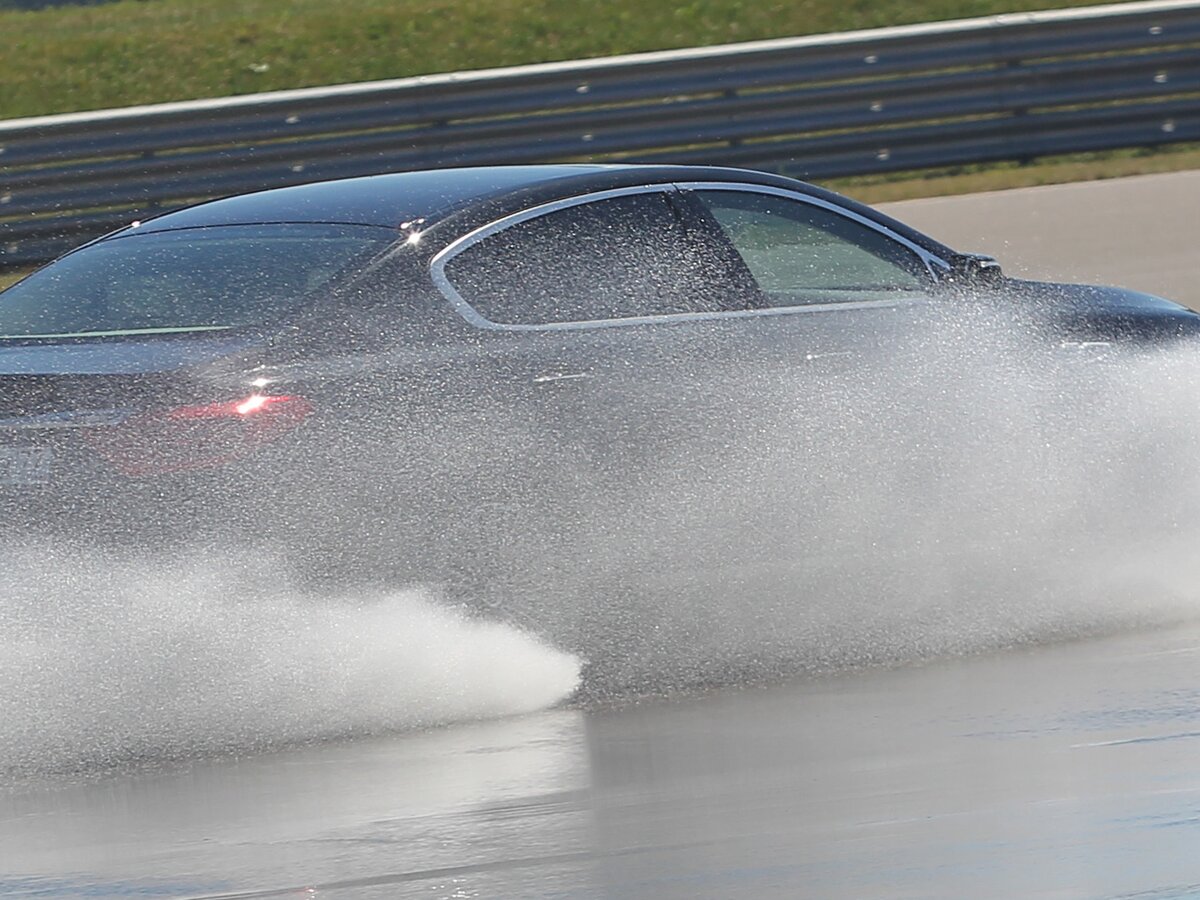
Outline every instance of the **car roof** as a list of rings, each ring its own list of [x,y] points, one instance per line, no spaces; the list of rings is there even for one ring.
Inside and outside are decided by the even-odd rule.
[[[243,224],[301,223],[353,224],[397,229],[419,221],[423,230],[452,217],[463,226],[552,199],[641,184],[681,182],[731,182],[773,185],[827,199],[888,226],[937,252],[948,248],[873,209],[804,182],[760,171],[721,167],[639,164],[551,164],[436,169],[355,177],[270,189],[209,201],[137,223],[135,232],[127,228],[108,236]]]
[[[410,220],[444,214],[475,202],[602,167],[560,165],[462,168],[405,172],[331,180],[265,190],[209,201],[139,223],[139,231],[145,232],[222,225],[288,222],[358,224],[395,228]]]
[[[509,195],[555,195],[552,184],[576,189],[601,188],[644,181],[657,182],[700,175],[716,180],[748,180],[773,179],[764,173],[724,168],[609,164],[559,164],[436,169],[364,176],[274,188],[205,202],[140,222],[137,230],[144,232],[222,225],[292,222],[373,225],[394,228],[416,219],[437,220],[460,209]]]

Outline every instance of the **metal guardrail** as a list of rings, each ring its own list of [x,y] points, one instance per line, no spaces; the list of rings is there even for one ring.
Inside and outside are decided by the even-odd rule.
[[[1200,140],[1200,0],[1157,0],[591,60],[451,74],[84,113],[0,121],[0,267],[37,263],[105,230],[196,199],[328,178],[429,167],[573,160],[625,160],[744,165],[821,178]]]

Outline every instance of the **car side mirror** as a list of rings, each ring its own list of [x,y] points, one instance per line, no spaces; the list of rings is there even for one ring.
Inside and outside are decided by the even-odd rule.
[[[1003,279],[1002,269],[999,263],[994,257],[982,254],[968,253],[960,253],[951,258],[947,280],[954,284],[963,286],[980,285],[990,286],[1000,283]]]

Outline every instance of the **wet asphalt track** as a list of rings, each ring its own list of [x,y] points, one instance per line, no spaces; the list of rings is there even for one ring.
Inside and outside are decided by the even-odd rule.
[[[233,760],[193,761],[136,773],[0,785],[0,895],[20,897],[293,897],[437,898],[1016,897],[1176,898],[1200,895],[1200,624],[890,670],[869,671],[609,710],[558,709],[525,717]],[[897,204],[894,212],[963,249],[989,249],[1011,272],[1119,282],[1200,305],[1194,274],[1200,172]]]
[[[230,897],[431,898],[1020,897],[1173,898],[1200,895],[1200,628],[1187,628],[888,671],[874,671],[604,712],[563,710],[406,736],[332,745],[234,761],[206,762],[82,783],[15,789],[5,797],[0,832],[4,856],[0,893],[35,897]]]

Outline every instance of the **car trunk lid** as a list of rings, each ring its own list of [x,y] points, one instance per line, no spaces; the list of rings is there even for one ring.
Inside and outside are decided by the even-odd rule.
[[[263,342],[245,337],[191,335],[109,341],[28,343],[0,347],[0,486],[31,486],[60,481],[90,482],[116,474],[126,476],[166,474],[221,465],[288,431],[308,415],[311,406],[299,398],[268,394],[254,376],[255,358]]]

